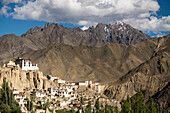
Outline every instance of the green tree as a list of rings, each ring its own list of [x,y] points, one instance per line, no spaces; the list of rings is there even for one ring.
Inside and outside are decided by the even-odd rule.
[[[144,99],[142,92],[140,92],[136,94],[131,101],[132,102],[131,105],[131,109],[132,109],[134,113],[146,113],[146,107]]]
[[[84,100],[82,96],[81,98],[80,102],[81,100],[81,105],[84,105]]]
[[[122,108],[121,113],[162,113],[158,104],[156,104],[152,98],[151,98],[149,102],[149,106],[146,105],[144,99],[142,92],[138,92],[140,93],[137,93],[131,100],[128,96],[126,100],[123,100],[121,107]]]
[[[87,107],[86,105],[85,113],[91,113],[91,101],[89,101]]]
[[[68,112],[71,113],[76,113],[76,112],[73,107],[72,107],[70,111]]]
[[[100,106],[99,103],[99,99],[97,99],[95,104],[96,112],[97,113],[99,113]]]
[[[164,108],[162,112],[163,113],[167,113],[166,109]]]
[[[12,105],[10,105],[10,106],[12,110],[11,113],[21,113],[21,111],[18,103],[15,101],[15,103],[14,101]]]
[[[56,110],[56,113],[63,113],[63,111],[61,110]]]
[[[105,108],[105,113],[106,113],[110,112],[108,110],[108,105],[106,103]]]
[[[80,113],[80,109],[79,107],[76,113]]]
[[[129,97],[130,96],[127,96],[127,100],[123,100],[122,106],[122,110],[121,113],[131,113],[131,101]]]
[[[5,113],[11,113],[11,109],[9,105],[2,103],[0,106],[0,112]]]
[[[44,105],[40,105],[43,107],[41,108],[45,110],[49,108],[50,103],[49,102],[49,98],[46,103]]]
[[[33,102],[31,101],[27,98],[27,103],[26,107],[28,111],[32,111],[33,109]],[[42,110],[42,105],[41,108]]]
[[[116,106],[114,110],[115,113],[119,113],[118,107]]]
[[[154,103],[153,98],[150,98],[150,107],[149,105],[150,109],[150,112],[153,113],[157,113],[157,110],[155,102]]]
[[[104,107],[102,103],[101,105],[100,108],[101,106],[100,113],[104,113],[105,112],[105,108]]]
[[[13,92],[8,85],[8,81],[7,83],[4,79],[2,86],[2,88],[0,90],[0,101],[1,99],[0,104],[0,112],[5,113],[11,112],[12,113],[21,113],[21,111],[19,105],[15,100],[14,97]]]

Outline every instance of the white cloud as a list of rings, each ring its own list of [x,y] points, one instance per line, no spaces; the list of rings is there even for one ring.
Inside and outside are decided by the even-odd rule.
[[[2,0],[2,3],[8,5],[6,4],[15,3],[19,3],[23,1],[21,0]]]
[[[136,19],[137,18],[125,19],[123,20],[124,22],[129,24],[139,29],[146,31],[150,30],[155,32],[164,31],[170,31],[170,14],[169,16],[160,18],[159,19],[156,17],[152,16],[148,19],[149,18],[145,18],[141,19],[142,18]]]
[[[156,36],[157,37],[162,37],[166,35],[167,34],[163,33],[159,32]]]
[[[4,15],[8,17],[9,15],[8,10],[12,9],[11,8],[5,5],[0,9],[0,15]]]
[[[159,19],[149,15],[154,14],[156,14],[156,11],[158,11],[160,7],[157,1],[155,0],[37,0],[33,1],[27,1],[29,2],[23,4],[23,6],[14,8],[14,12],[11,15],[16,19],[31,19],[43,21],[56,22],[60,22],[64,23],[64,22],[76,24],[83,25],[87,26],[96,25],[96,23],[101,23],[112,24],[116,22],[117,21],[123,21],[128,23],[132,25],[132,26],[141,30],[148,30],[158,31],[162,30],[164,31],[169,30],[169,16],[167,17],[163,17]],[[14,1],[22,1],[20,0],[11,0]],[[8,0],[3,0],[6,1]]]

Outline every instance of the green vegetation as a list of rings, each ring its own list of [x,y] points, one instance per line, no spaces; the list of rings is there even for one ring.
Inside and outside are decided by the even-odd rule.
[[[83,107],[84,103],[84,99],[82,98],[81,97],[80,103],[80,107],[76,112],[73,107],[71,110],[56,110],[56,113],[79,113],[80,109],[82,112],[83,113],[167,113],[165,109],[164,110],[160,110],[159,105],[155,103],[153,99],[151,97],[149,104],[147,105],[146,106],[142,92],[138,92],[133,98],[131,98],[128,96],[127,95],[127,99],[122,101],[121,106],[121,111],[119,111],[118,106],[114,107],[106,104],[104,107],[102,103],[101,105],[99,102],[99,99],[97,99],[95,105],[93,109],[92,110],[91,101],[89,101],[87,106],[85,108]],[[19,105],[15,100],[14,97],[13,92],[8,85],[8,82],[4,81],[2,87],[2,89],[0,89],[0,112],[5,113],[21,113],[21,111]],[[34,99],[35,98],[31,97],[31,102],[28,98],[27,104],[26,106],[29,111],[33,111],[33,107],[34,107],[33,103]],[[38,106],[37,107],[44,110],[49,109],[49,100],[47,100],[47,101],[45,104]]]
[[[31,98],[31,102],[27,97],[27,102],[26,107],[28,111],[32,111],[33,109],[33,103]]]
[[[160,110],[159,105],[154,102],[152,98],[150,100],[149,105],[146,105],[144,99],[142,92],[137,93],[131,100],[129,97],[129,95],[126,100],[123,100],[121,107],[122,109],[120,113],[166,113],[166,111],[164,111]]]
[[[137,93],[134,97],[130,99],[129,95],[128,97],[127,95],[127,99],[122,101],[121,108],[121,110],[119,110],[117,106],[115,107],[111,106],[106,104],[104,108],[103,105],[99,103],[99,99],[97,99],[95,105],[95,107],[92,111],[91,102],[90,100],[88,103],[88,104],[85,109],[82,109],[82,106],[79,108],[77,112],[72,108],[71,110],[57,110],[56,113],[79,113],[81,107],[82,113],[167,113],[166,110],[160,110],[159,105],[154,102],[152,98],[150,100],[149,105],[146,105],[144,99],[142,92],[138,92],[140,93]],[[83,98],[81,98],[81,99],[81,103],[83,106],[84,102]]]
[[[91,113],[91,101],[89,101],[87,107],[86,105],[85,113]]]
[[[21,113],[21,111],[19,105],[15,100],[14,97],[13,92],[8,85],[8,82],[4,81],[2,87],[2,89],[0,89],[0,112],[5,113]]]
[[[35,106],[36,109],[41,109],[46,110],[47,108],[50,112],[51,110],[49,108],[50,103],[49,102],[49,98],[46,103],[44,99],[44,103],[43,105],[41,101],[39,106]]]

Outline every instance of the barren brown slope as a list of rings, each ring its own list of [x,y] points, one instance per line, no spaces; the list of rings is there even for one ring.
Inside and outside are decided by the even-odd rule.
[[[36,51],[26,54],[25,54],[21,57],[26,58],[30,58],[35,62],[39,64],[40,70],[41,70],[46,74],[51,74],[54,76],[58,76],[64,79],[77,81],[86,80],[91,80],[103,82],[110,81],[114,81],[124,75],[130,70],[136,67],[142,63],[150,59],[156,49],[157,45],[154,41],[147,41],[134,45],[127,46],[119,44],[109,44],[105,46],[101,47],[73,46],[66,45],[60,44],[56,44],[52,46],[42,50]]]
[[[146,101],[148,98],[148,97],[152,96],[159,91],[165,87],[170,81],[170,39],[170,35],[162,38],[160,38],[154,41],[157,45],[157,47],[155,50],[155,52],[151,58],[147,61],[143,63],[137,67],[131,70],[125,75],[121,77],[118,81],[114,82],[108,84],[104,93],[109,97],[111,98],[115,98],[117,100],[121,101],[122,99],[127,97],[128,94],[130,97],[136,94],[137,92],[142,91],[144,94]],[[168,96],[166,101],[168,102],[169,96]]]
[[[123,24],[107,25],[103,24],[99,24],[95,27],[92,27],[85,31],[84,31],[79,28],[72,28],[74,29],[64,27],[61,25],[55,24],[51,24],[47,23],[44,27],[35,27],[33,30],[32,28],[25,33],[21,37],[9,34],[10,35],[5,35],[2,37],[0,37],[0,65],[2,65],[11,58],[15,58],[22,54],[26,52],[30,52],[32,50],[38,50],[46,48],[55,44],[58,43],[75,46],[82,46],[80,45],[88,46],[92,46],[99,47],[103,46],[108,43],[121,43],[127,45],[138,43],[142,41],[148,40],[151,39],[149,36],[136,29],[135,29],[129,25],[124,23]],[[120,31],[120,28],[127,28],[125,29],[121,29]]]
[[[22,38],[17,36],[13,34],[9,34],[11,35],[5,35],[1,37],[0,38],[0,65],[1,65],[11,58],[15,58],[24,53],[31,51],[32,49],[31,47],[27,46]]]

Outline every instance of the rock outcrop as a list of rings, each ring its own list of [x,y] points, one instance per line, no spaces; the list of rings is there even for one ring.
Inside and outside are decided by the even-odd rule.
[[[46,89],[47,91],[47,88],[54,87],[57,85],[51,81],[49,81],[45,76],[44,78],[43,73],[37,70],[38,71],[24,71],[22,70],[17,66],[13,68],[1,67],[0,68],[0,87],[2,86],[3,80],[6,80],[11,85],[12,85],[11,87],[18,90],[19,91],[23,92],[25,88],[26,89],[31,91],[33,89],[37,89],[41,90],[42,89]]]
[[[167,87],[169,87],[168,85],[170,81],[170,46],[169,48],[170,43],[169,36],[162,38],[154,41],[157,45],[157,49],[156,47],[155,52],[153,55],[149,60],[143,63],[137,67],[131,70],[125,75],[121,77],[118,81],[111,83],[109,83],[105,89],[104,94],[111,98],[113,98],[119,101],[123,100],[121,99],[126,99],[127,95],[128,95],[131,97],[137,93],[138,92],[142,91],[144,94],[146,100],[147,102],[148,98],[152,96],[161,91]],[[164,98],[164,104],[162,104],[162,106],[165,105],[166,108],[169,103],[169,95],[166,94],[166,96],[162,96],[163,100]],[[161,100],[155,98],[159,98],[160,97],[162,93],[160,93],[158,97],[154,96],[155,100],[157,100],[157,101],[160,105],[161,103]],[[165,91],[167,91],[168,90],[163,90]]]
[[[169,106],[170,102],[170,81],[163,89],[159,91],[151,97],[154,99],[154,102],[158,103],[161,109],[167,108],[168,111],[170,111],[170,104]],[[149,103],[148,101],[147,103]]]

